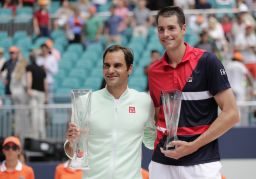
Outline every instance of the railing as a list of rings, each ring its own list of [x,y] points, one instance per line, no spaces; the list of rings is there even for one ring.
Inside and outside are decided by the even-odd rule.
[[[0,107],[0,137],[5,137],[11,135],[15,135],[17,127],[20,128],[24,126],[23,130],[17,134],[23,138],[28,137],[32,138],[36,136],[31,136],[31,126],[32,122],[31,113],[32,107],[25,105],[4,105]],[[65,104],[49,104],[38,107],[43,110],[45,115],[44,125],[46,133],[45,137],[38,137],[41,139],[56,142],[63,142],[65,139],[65,133],[69,119],[71,114],[70,103]],[[235,127],[256,127],[256,119],[255,115],[256,111],[256,101],[245,101],[243,102],[238,102],[239,107],[241,116],[241,122]],[[22,125],[18,127],[17,124]],[[20,119],[21,121],[16,122]],[[20,117],[23,116],[23,118]]]

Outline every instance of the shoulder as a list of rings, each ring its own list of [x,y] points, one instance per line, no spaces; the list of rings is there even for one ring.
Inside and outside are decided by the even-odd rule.
[[[33,169],[31,169],[33,168],[25,164],[22,164],[22,170],[27,173],[34,173]]]
[[[130,89],[129,87],[129,91],[130,95],[131,95],[138,101],[149,103],[151,103],[151,98],[149,94],[145,92],[140,92],[134,89]]]
[[[64,164],[58,164],[56,167],[56,171],[59,171],[64,169]]]
[[[162,67],[162,63],[163,57],[160,59],[155,61],[148,66],[148,73],[151,73],[157,70]]]

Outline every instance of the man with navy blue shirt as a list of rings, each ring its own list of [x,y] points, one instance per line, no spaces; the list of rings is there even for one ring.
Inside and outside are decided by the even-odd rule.
[[[154,103],[157,117],[157,138],[155,141],[155,147],[151,163],[149,169],[151,179],[175,179],[179,178],[186,179],[221,179],[220,171],[221,167],[218,145],[218,138],[235,125],[239,120],[238,111],[233,93],[230,86],[224,67],[214,54],[205,51],[201,49],[195,48],[184,42],[184,37],[186,30],[185,17],[181,8],[173,6],[163,8],[159,11],[156,17],[156,21],[159,39],[166,51],[162,58],[151,65],[148,70],[149,90]],[[166,139],[166,127],[162,105],[160,99],[161,91],[171,91],[178,90],[182,91],[182,101],[178,128],[177,132],[178,140],[171,143],[175,146],[175,150],[163,150],[163,146]],[[222,110],[218,115],[218,106]]]

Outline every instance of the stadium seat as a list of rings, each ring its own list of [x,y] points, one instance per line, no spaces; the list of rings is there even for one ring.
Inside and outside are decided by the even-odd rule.
[[[80,88],[81,84],[78,79],[70,77],[66,78],[65,78],[62,83],[61,87],[66,88],[76,89]]]
[[[71,70],[73,68],[74,64],[72,61],[66,60],[60,60],[59,63],[59,69],[63,69],[67,71]]]
[[[27,37],[28,35],[26,31],[15,31],[14,35],[13,36],[13,42],[15,43],[19,40]]]
[[[83,52],[83,48],[82,44],[70,44],[67,49],[68,52],[73,52],[79,55],[80,54]]]
[[[0,47],[4,48],[7,52],[9,48],[10,47],[14,44],[12,44],[12,39],[9,37],[6,38],[1,40],[0,43]]]
[[[85,80],[88,75],[88,71],[85,70],[80,68],[81,69],[77,69],[75,68],[71,70],[69,74],[69,77],[73,78],[77,78],[80,82],[85,81]]]
[[[88,89],[92,89],[94,91],[100,89],[103,78],[101,77],[90,77],[86,79],[84,84],[83,85],[84,87]]]

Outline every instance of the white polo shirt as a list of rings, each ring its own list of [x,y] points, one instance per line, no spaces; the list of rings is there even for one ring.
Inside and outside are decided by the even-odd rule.
[[[154,108],[150,97],[147,93],[141,92],[131,89],[126,90],[119,99],[116,99],[105,89],[93,92],[91,100],[91,116],[89,124],[89,138],[88,149],[90,170],[84,172],[84,178],[89,179],[142,179],[140,171],[141,167],[141,152],[143,136],[145,130],[145,143],[147,147],[152,148],[155,137],[154,118]]]

